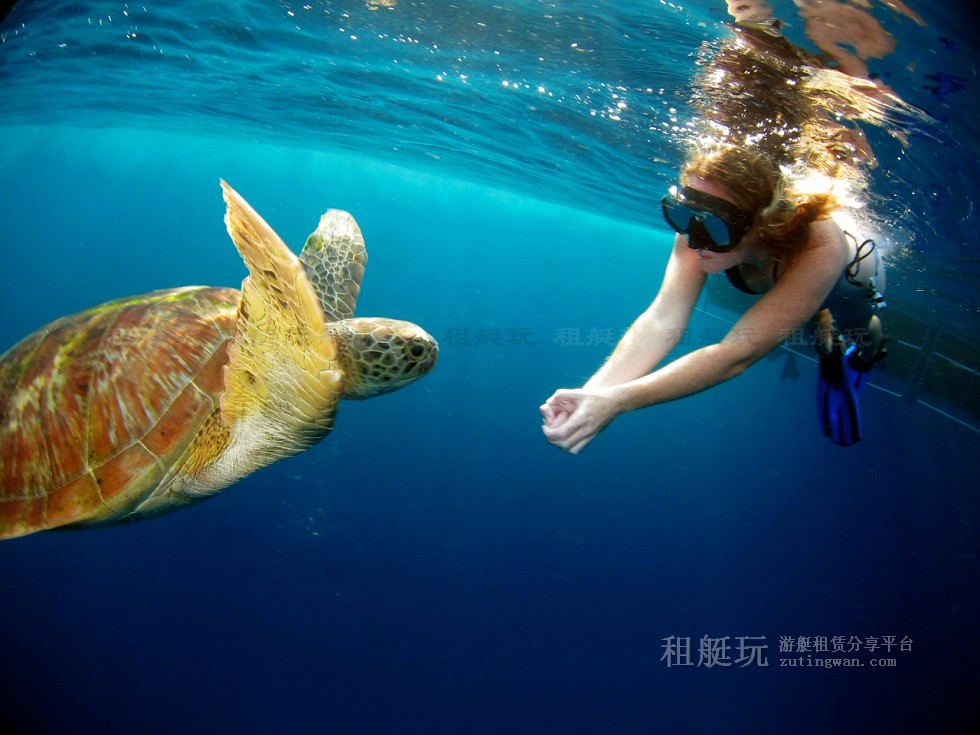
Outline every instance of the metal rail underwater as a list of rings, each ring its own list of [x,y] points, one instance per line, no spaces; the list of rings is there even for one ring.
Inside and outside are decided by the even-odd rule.
[[[883,314],[889,339],[887,358],[877,365],[870,386],[937,413],[975,432],[980,432],[980,347],[938,327],[936,323],[927,323],[889,307]],[[696,311],[731,326],[753,301],[752,297],[737,292],[720,279],[710,278]],[[817,362],[813,347],[786,343],[780,349],[808,360]]]

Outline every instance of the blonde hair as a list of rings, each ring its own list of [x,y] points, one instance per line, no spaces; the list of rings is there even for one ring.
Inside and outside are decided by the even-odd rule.
[[[806,246],[812,221],[829,216],[834,210],[859,202],[867,187],[868,170],[877,164],[855,120],[896,127],[899,116],[915,117],[915,111],[883,87],[823,66],[818,59],[780,36],[777,25],[735,24],[733,37],[719,46],[703,46],[691,103],[697,115],[690,128],[683,176],[704,178],[725,187],[738,207],[752,213],[761,244],[777,259],[791,260]]]
[[[688,160],[682,169],[682,181],[695,177],[711,181],[725,188],[738,207],[754,215],[753,224],[758,234],[759,241],[775,259],[791,262],[807,243],[812,221],[829,216],[840,204],[831,187],[824,191],[804,191],[794,184],[793,177],[768,155],[758,150],[733,147],[723,147],[697,156]]]
[[[752,25],[733,25],[734,36],[716,48],[706,45],[699,54],[700,73],[694,78],[692,102],[696,115],[689,144],[695,147],[726,145],[756,148],[783,165],[807,168],[833,178],[863,186],[867,168],[877,165],[856,121],[866,121],[876,125],[899,127],[899,118],[921,118],[921,114],[889,91],[869,80],[853,77],[822,65],[817,58],[778,35]]]

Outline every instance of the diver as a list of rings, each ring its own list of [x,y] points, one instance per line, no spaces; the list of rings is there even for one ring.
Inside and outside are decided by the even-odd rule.
[[[876,313],[882,304],[884,273],[875,244],[844,232],[830,215],[837,204],[830,195],[801,195],[788,186],[779,167],[766,156],[738,148],[730,148],[687,162],[679,184],[662,199],[662,214],[677,234],[659,293],[648,308],[636,319],[602,367],[580,390],[560,389],[541,406],[545,435],[554,445],[576,454],[620,413],[685,397],[712,387],[739,375],[801,328],[811,329],[820,358],[818,402],[822,430],[836,443],[845,447],[862,439],[858,393],[874,363],[881,358],[881,323]],[[719,343],[700,348],[650,373],[681,340],[708,274],[724,273],[737,289],[762,295]]]
[[[821,67],[817,60],[782,37],[777,22],[734,23],[735,38],[706,59],[691,102],[701,115],[678,183],[662,198],[661,213],[677,235],[657,297],[630,327],[607,360],[581,389],[558,389],[541,407],[544,435],[553,444],[575,455],[620,413],[693,395],[735,377],[802,329],[811,335],[819,357],[817,404],[822,432],[839,446],[850,446],[863,438],[858,394],[874,364],[884,356],[881,324],[877,312],[883,305],[884,269],[874,241],[844,230],[831,215],[849,206],[864,183],[862,170],[875,162],[858,126],[843,123],[849,115],[881,124],[885,113],[872,83]],[[708,275],[721,273],[741,291],[761,295],[720,342],[700,348],[657,368],[682,338]]]

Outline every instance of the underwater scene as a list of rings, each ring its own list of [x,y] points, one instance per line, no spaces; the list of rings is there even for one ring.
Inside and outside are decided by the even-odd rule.
[[[976,732],[980,609],[977,458],[980,448],[980,259],[975,251],[980,150],[976,6],[966,0],[742,0],[643,1],[177,0],[166,2],[18,0],[0,21],[0,577],[0,734],[260,733],[401,734],[598,733],[667,735]],[[727,192],[692,193],[691,150],[761,150],[763,137],[784,152],[801,139],[820,141],[826,160],[792,151],[768,197],[847,202],[857,242],[874,239],[881,269],[871,285],[888,355],[867,372],[834,384],[814,337],[800,326],[714,379],[696,356],[736,351],[767,302],[771,320],[790,319],[810,287],[776,262],[764,297],[741,293],[719,264],[755,237]],[[650,307],[663,283],[691,302],[649,399],[566,440],[595,372],[619,370],[613,350]],[[803,94],[819,111],[798,125],[779,106]],[[673,281],[682,261],[708,274],[702,292]],[[794,178],[804,164],[822,170],[815,195]],[[849,419],[859,431],[851,442],[836,434]]]

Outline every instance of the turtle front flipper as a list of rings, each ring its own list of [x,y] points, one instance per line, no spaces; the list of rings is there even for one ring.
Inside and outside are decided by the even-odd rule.
[[[202,435],[199,447],[202,453],[192,484],[226,484],[274,461],[301,452],[323,438],[332,428],[342,378],[334,339],[329,334],[320,302],[300,262],[266,222],[225,181],[221,182],[227,206],[226,223],[228,231],[251,273],[243,282],[234,340],[230,346],[220,410],[222,427],[215,427],[214,432],[229,431],[229,441],[217,441],[219,456],[208,456],[209,437]]]
[[[333,322],[351,318],[353,315],[367,261],[367,255],[363,236],[353,216],[342,210],[331,209],[322,215],[318,227],[308,238],[299,258],[319,299],[328,321]]]

